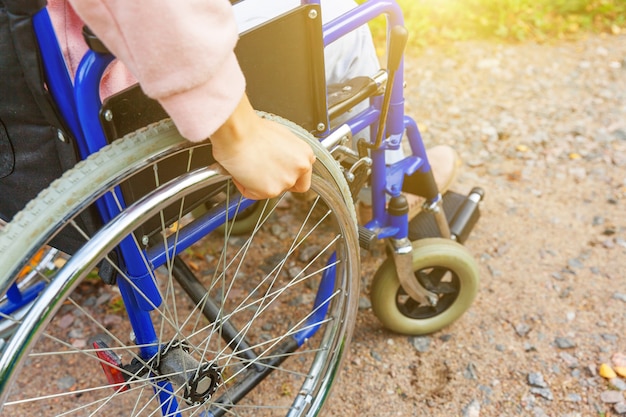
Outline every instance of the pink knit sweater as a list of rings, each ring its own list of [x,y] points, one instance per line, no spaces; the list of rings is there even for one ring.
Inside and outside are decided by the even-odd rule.
[[[231,114],[243,96],[245,89],[245,81],[233,51],[238,38],[237,29],[229,0],[68,0],[78,15],[129,70],[138,81],[147,95],[159,101],[172,118],[182,135],[193,142],[208,138]],[[74,19],[62,0],[49,0],[50,12],[58,32],[64,24],[68,48],[66,56],[74,70],[81,46],[77,38],[81,24]],[[113,82],[120,81],[120,76],[114,76]],[[59,21],[59,13],[64,15]]]

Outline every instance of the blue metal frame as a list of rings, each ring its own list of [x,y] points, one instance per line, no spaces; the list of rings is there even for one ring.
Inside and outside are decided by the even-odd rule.
[[[99,93],[100,81],[104,72],[114,57],[90,51],[83,57],[73,83],[67,69],[47,11],[43,9],[34,18],[35,31],[40,47],[48,87],[77,144],[82,159],[95,152],[107,144],[99,119],[101,104]],[[387,197],[400,195],[404,177],[417,171],[428,172],[430,168],[416,121],[404,115],[403,78],[403,63],[401,63],[392,87],[391,104],[385,128],[386,138],[378,149],[370,150],[373,163],[371,181],[374,218],[365,226],[377,233],[379,238],[406,238],[408,234],[408,215],[392,216],[386,210]],[[161,347],[148,312],[162,301],[144,260],[157,267],[223,223],[236,212],[252,204],[251,200],[233,201],[227,210],[220,213],[209,213],[181,231],[176,244],[167,248],[159,247],[142,254],[130,237],[121,243],[118,249],[128,274],[140,291],[135,290],[126,280],[117,280],[142,357],[149,358],[157,354]],[[325,47],[353,30],[381,15],[386,15],[389,27],[404,25],[402,12],[395,0],[369,0],[323,26],[323,38]],[[317,331],[319,320],[325,316],[335,287],[335,254],[328,261],[329,267],[322,278],[309,323],[293,337],[300,346]],[[381,113],[381,100],[373,99],[367,109],[346,122],[354,134],[369,128],[374,138]],[[117,203],[123,199],[118,191],[115,199],[109,194],[98,202],[98,208],[105,223],[120,213]],[[385,151],[399,149],[405,133],[408,138],[413,154],[387,167],[385,160]],[[164,381],[160,391],[162,408],[169,414],[179,406],[168,392],[173,392],[172,386]],[[12,309],[34,294],[20,294],[16,287],[9,292]],[[319,0],[302,0],[302,4],[319,4]],[[149,295],[145,299],[140,293]]]

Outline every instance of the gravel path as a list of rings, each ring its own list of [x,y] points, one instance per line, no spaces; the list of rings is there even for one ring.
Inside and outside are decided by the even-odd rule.
[[[408,112],[416,117],[428,144],[443,143],[456,147],[466,164],[455,189],[464,192],[477,184],[487,191],[479,224],[466,244],[479,261],[482,277],[480,293],[472,309],[456,323],[441,332],[420,339],[397,335],[383,330],[366,304],[370,279],[384,255],[382,247],[365,254],[363,302],[349,358],[325,414],[332,416],[569,416],[604,416],[626,414],[626,379],[607,380],[598,374],[600,365],[620,358],[626,351],[626,109],[626,37],[592,37],[572,43],[505,45],[470,43],[428,50],[418,56],[406,58]]]

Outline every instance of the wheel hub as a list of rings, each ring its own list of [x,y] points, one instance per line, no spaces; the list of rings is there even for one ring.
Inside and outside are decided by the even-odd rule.
[[[159,373],[179,386],[184,387],[184,396],[186,400],[192,404],[198,404],[209,400],[218,388],[222,380],[221,374],[218,367],[214,364],[209,362],[198,362],[189,352],[190,349],[184,343],[175,343],[162,351],[159,360]]]

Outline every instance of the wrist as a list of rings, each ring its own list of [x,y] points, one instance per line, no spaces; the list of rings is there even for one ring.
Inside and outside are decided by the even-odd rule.
[[[258,120],[258,116],[252,107],[245,93],[233,112],[229,117],[211,136],[211,141],[214,147],[229,149],[236,149],[247,139],[251,138],[254,132]]]

